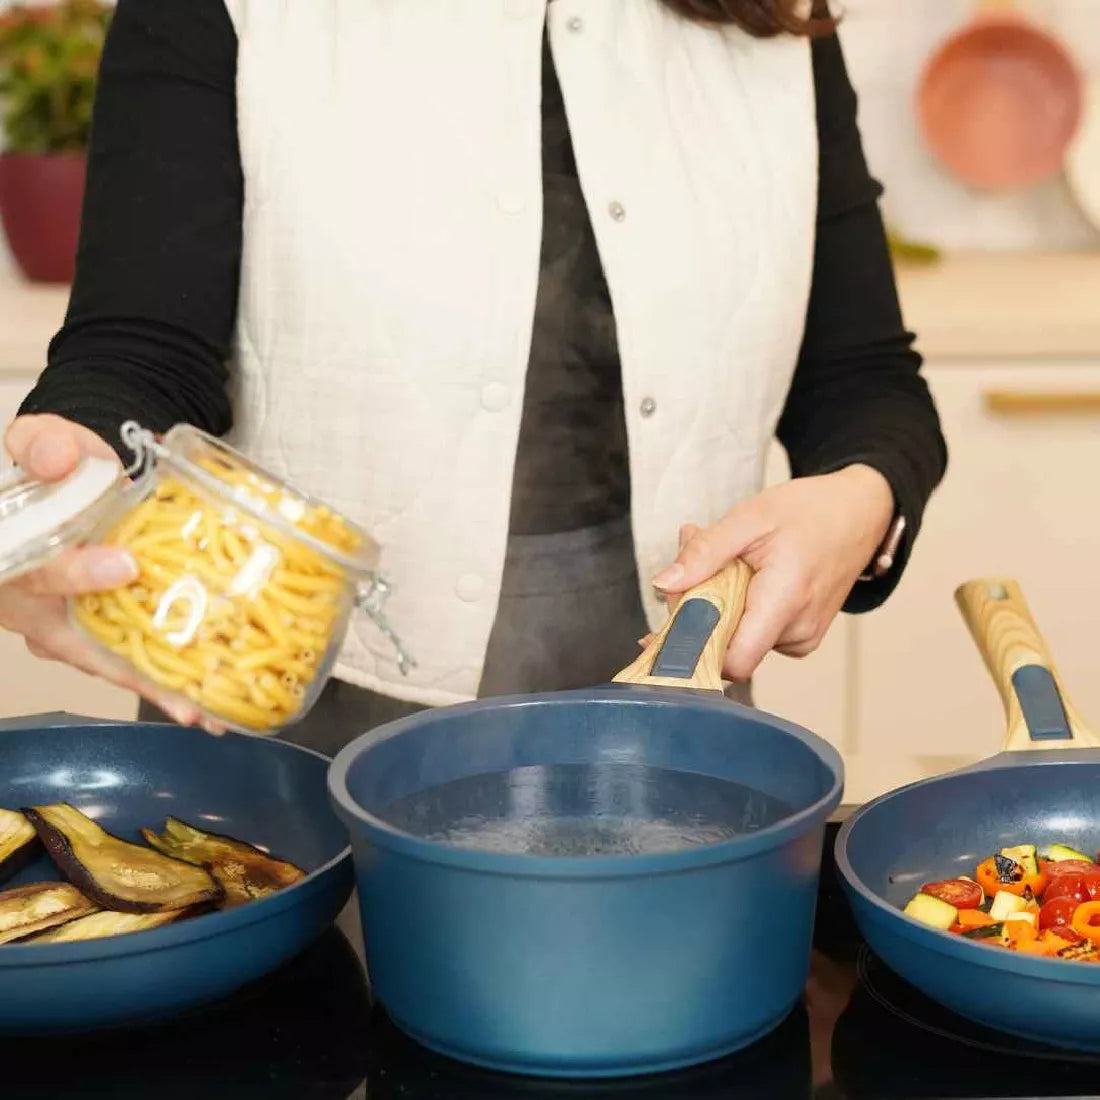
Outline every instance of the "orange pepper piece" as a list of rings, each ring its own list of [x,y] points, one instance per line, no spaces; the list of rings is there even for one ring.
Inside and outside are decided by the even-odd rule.
[[[964,930],[990,926],[996,923],[989,914],[977,909],[972,910],[959,910],[957,921],[958,926]]]
[[[1023,897],[1028,888],[1034,897],[1040,896],[1048,885],[1049,877],[1043,870],[1034,875],[1026,874],[1017,882],[1002,883],[998,874],[994,858],[990,857],[977,866],[975,878],[987,896],[993,897],[999,890]]]
[[[1023,945],[1035,942],[1038,938],[1038,933],[1031,921],[1019,920],[1005,921],[1004,932],[1008,947],[1018,949]]]
[[[1073,915],[1072,926],[1077,933],[1094,944],[1100,945],[1100,901],[1089,901],[1078,906]]]

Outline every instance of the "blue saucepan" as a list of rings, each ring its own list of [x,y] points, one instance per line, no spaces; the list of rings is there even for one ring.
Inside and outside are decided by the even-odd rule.
[[[1001,692],[1009,722],[1005,751],[989,760],[946,776],[917,783],[871,802],[849,818],[836,839],[837,864],[862,933],[876,953],[903,978],[960,1015],[1005,1032],[1057,1046],[1100,1052],[1100,965],[1027,956],[930,929],[900,911],[925,882],[972,874],[977,863],[1006,846],[1063,842],[1091,854],[1100,842],[1100,742],[1067,703],[1051,655],[1030,615],[1018,585],[1012,580],[983,580],[961,586],[959,604]]]
[[[90,1029],[149,1022],[219,999],[295,957],[330,925],[351,894],[352,872],[346,832],[331,810],[325,787],[328,758],[287,743],[234,733],[218,739],[197,730],[165,725],[99,723],[64,714],[0,722],[0,806],[10,808],[67,800],[119,836],[136,841],[142,825],[159,829],[168,814],[256,844],[310,871],[306,879],[264,899],[145,932],[81,943],[0,945],[0,1033],[33,1033]],[[62,877],[44,856],[3,886]]]
[[[647,1073],[703,1062],[748,1045],[776,1027],[799,1000],[808,969],[824,824],[842,795],[842,762],[830,746],[800,727],[727,700],[721,692],[721,658],[743,610],[749,570],[739,562],[687,597],[651,647],[609,687],[485,701],[415,715],[363,735],[338,754],[329,776],[333,800],[350,830],[373,990],[398,1025],[422,1044],[470,1063],[539,1076],[604,1077]]]

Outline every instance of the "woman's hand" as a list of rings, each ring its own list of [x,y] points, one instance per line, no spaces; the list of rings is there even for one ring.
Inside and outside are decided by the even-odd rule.
[[[681,529],[681,548],[675,562],[655,577],[653,583],[674,602],[684,592],[709,577],[734,558],[741,557],[756,572],[749,586],[744,616],[728,648],[724,671],[728,679],[746,682],[771,649],[800,658],[815,649],[884,538],[896,509],[887,479],[869,466],[853,465],[831,474],[797,479],[770,488],[738,505],[707,530],[692,526]]]
[[[68,622],[66,596],[119,587],[133,581],[137,575],[137,565],[126,551],[102,545],[68,550],[42,568],[0,586],[0,627],[22,634],[31,653],[40,658],[61,661],[145,696],[181,724],[194,724],[199,718],[197,710],[141,682],[124,662],[94,646]],[[28,474],[51,482],[67,476],[86,455],[118,460],[108,445],[90,430],[51,414],[16,418],[6,433],[5,445],[13,460]]]

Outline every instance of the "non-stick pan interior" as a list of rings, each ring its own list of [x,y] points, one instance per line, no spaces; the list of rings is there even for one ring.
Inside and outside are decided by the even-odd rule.
[[[203,829],[242,838],[312,871],[338,856],[346,846],[346,833],[328,803],[325,781],[328,762],[321,756],[273,741],[238,735],[215,738],[200,731],[169,726],[128,724],[89,725],[53,728],[0,730],[0,807],[11,808],[67,800],[121,837],[137,842],[141,826],[160,828],[168,814],[180,817]],[[23,871],[17,882],[60,877],[44,857]]]
[[[429,841],[485,851],[542,856],[641,855],[699,847],[768,828],[838,792],[841,766],[830,748],[794,726],[724,701],[650,689],[613,688],[593,693],[574,693],[482,703],[414,716],[362,745],[348,767],[346,783],[352,802],[387,827]]]
[[[1100,753],[1079,753],[1053,761],[1042,761],[1038,753],[1005,753],[979,769],[921,783],[898,792],[866,810],[847,832],[843,853],[860,884],[887,903],[901,907],[925,882],[964,874],[973,876],[976,865],[994,852],[1015,844],[1064,842],[1093,856],[1100,847]]]

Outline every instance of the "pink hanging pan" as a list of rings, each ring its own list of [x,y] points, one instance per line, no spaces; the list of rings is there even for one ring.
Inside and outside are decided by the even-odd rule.
[[[1010,0],[982,0],[971,23],[944,42],[929,60],[920,81],[917,107],[924,139],[941,164],[957,178],[979,191],[1007,191],[1028,188],[1058,173],[1081,116],[1083,95],[1081,78],[1073,58],[1058,40],[1030,23]]]

